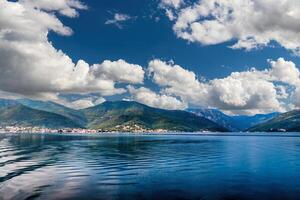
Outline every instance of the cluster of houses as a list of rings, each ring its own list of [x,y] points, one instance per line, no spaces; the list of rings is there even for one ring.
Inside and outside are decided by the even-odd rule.
[[[105,129],[83,129],[73,128],[53,129],[41,127],[32,127],[12,126],[8,126],[0,127],[0,133],[73,133],[84,134],[105,133],[127,132],[140,133],[162,133],[167,132],[167,130],[161,129],[156,129],[152,130],[146,129],[138,125],[134,124],[135,125],[118,125],[113,128]]]

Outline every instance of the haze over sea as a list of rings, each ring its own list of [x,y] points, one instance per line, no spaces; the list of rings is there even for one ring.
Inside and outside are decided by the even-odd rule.
[[[296,135],[233,135],[229,136],[221,135],[100,135],[87,136],[79,135],[32,134],[10,135],[1,134],[0,139],[0,199],[116,199],[299,199],[300,193],[300,138]]]

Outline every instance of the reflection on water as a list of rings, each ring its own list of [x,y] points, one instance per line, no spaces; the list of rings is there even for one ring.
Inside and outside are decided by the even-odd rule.
[[[25,134],[17,136],[0,135],[0,199],[101,199],[105,200],[112,199],[299,199],[300,193],[300,137],[229,136],[178,136],[174,135],[158,136],[131,136],[127,135],[111,136],[90,136],[44,135]]]

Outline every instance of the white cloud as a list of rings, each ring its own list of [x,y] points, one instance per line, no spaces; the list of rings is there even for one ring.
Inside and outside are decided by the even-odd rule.
[[[208,104],[214,107],[220,108],[222,109],[236,114],[249,112],[249,114],[262,113],[266,113],[274,111],[282,111],[283,109],[277,97],[277,91],[274,84],[268,80],[268,76],[263,73],[255,71],[249,71],[247,72],[236,72],[225,78],[221,79],[215,79],[209,82],[208,87],[209,87]]]
[[[145,87],[141,87],[137,89],[131,86],[128,86],[128,90],[132,97],[130,97],[134,100],[152,107],[155,107],[163,109],[176,110],[181,110],[187,108],[187,104],[176,98],[172,96],[170,96],[163,94],[158,94]]]
[[[294,63],[290,61],[286,61],[282,58],[280,58],[276,61],[270,61],[270,63],[272,67],[271,75],[275,77],[276,80],[280,81],[293,85],[298,85],[300,80],[299,81],[300,74],[299,70]]]
[[[198,80],[193,72],[187,70],[178,65],[172,63],[167,63],[157,59],[149,62],[148,70],[154,82],[162,87],[161,92],[162,94],[180,97],[183,101],[195,106],[202,106],[218,108],[232,114],[245,114],[266,113],[276,111],[284,111],[288,106],[284,104],[283,100],[289,97],[292,94],[287,94],[288,91],[286,87],[294,87],[299,81],[299,73],[294,63],[290,61],[286,61],[282,58],[280,58],[276,61],[270,61],[271,68],[260,71],[253,68],[252,70],[241,72],[234,72],[227,77],[219,79],[215,79],[205,82]],[[288,85],[284,87],[282,84]],[[293,93],[293,90],[289,91]]]
[[[162,0],[160,4],[162,7],[165,7],[178,8],[185,3],[184,2],[183,0]]]
[[[148,72],[152,75],[153,81],[160,86],[164,88],[162,92],[169,94],[174,94],[181,97],[183,101],[188,102],[193,104],[199,102],[205,103],[208,92],[206,85],[202,83],[197,79],[195,74],[191,71],[185,69],[178,65],[172,63],[167,63],[160,60],[156,59],[149,62],[148,68]]]
[[[70,103],[69,107],[71,107],[75,109],[82,109],[94,106],[94,102],[93,104],[92,100],[88,99],[80,99],[78,100],[77,100],[73,102]]]
[[[160,4],[159,5],[160,8],[165,9],[165,12],[168,18],[172,21],[176,19],[176,10],[180,8],[183,4],[184,6],[184,1],[182,0],[161,0]]]
[[[285,48],[299,54],[300,46],[300,39],[299,35],[300,31],[300,2],[296,0],[287,0],[283,1],[271,0],[264,1],[258,0],[233,1],[227,0],[200,0],[191,5],[181,6],[173,6],[172,14],[177,16],[171,15],[173,19],[176,18],[173,29],[178,37],[193,42],[197,42],[206,45],[218,44],[229,41],[237,41],[231,48],[238,49],[242,48],[248,50],[262,47],[268,45],[271,41],[275,41]],[[163,7],[167,10],[167,14],[170,19],[170,7]],[[161,0],[162,5],[166,0]]]
[[[294,107],[292,108],[297,109],[295,108],[299,109],[300,107],[300,86],[296,87],[295,91],[291,96],[291,103]]]
[[[93,65],[92,67],[92,71],[93,71],[95,76],[98,76],[103,78],[104,79],[112,80],[126,83],[130,83],[134,84],[143,83],[144,77],[144,72],[141,66],[133,64],[130,64],[123,60],[113,61],[105,60],[102,64],[98,65]]]
[[[0,0],[0,68],[1,72],[0,77],[0,90],[31,97],[55,99],[59,93],[88,93],[92,92],[100,94],[104,96],[124,93],[127,89],[115,87],[116,83],[123,83],[128,84],[139,83],[143,83],[144,72],[141,66],[127,63],[123,60],[111,61],[107,60],[99,64],[90,65],[81,59],[75,64],[70,57],[61,51],[54,48],[52,44],[48,39],[48,33],[51,31],[63,35],[68,35],[72,34],[72,30],[68,27],[64,26],[55,14],[59,13],[67,16],[74,17],[78,14],[76,9],[83,9],[87,8],[83,4],[76,0],[57,0],[53,1],[45,0],[38,1],[30,0],[24,0],[17,2],[13,2],[4,0]]]
[[[123,28],[122,23],[126,21],[130,20],[134,17],[132,17],[126,14],[119,13],[115,13],[113,19],[110,19],[105,22],[106,25],[114,25],[121,29]]]
[[[62,15],[64,15],[70,17],[74,17],[78,16],[77,8],[78,9],[88,9],[86,8],[88,7],[78,0],[23,0],[19,1],[21,2],[25,5],[29,6],[43,10],[48,11],[54,11],[54,10],[58,12]]]
[[[103,97],[101,97],[99,98],[95,100],[94,100],[91,98],[85,98],[81,99],[71,102],[64,103],[64,105],[65,105],[72,108],[77,109],[82,109],[95,106],[96,105],[100,104],[106,101],[105,100]]]

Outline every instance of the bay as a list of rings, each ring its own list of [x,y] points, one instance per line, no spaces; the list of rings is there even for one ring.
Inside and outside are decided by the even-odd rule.
[[[199,134],[181,135],[171,133],[164,135],[139,135],[135,134],[93,135],[25,134],[14,135],[0,134],[0,199],[101,199],[105,200],[114,199],[268,199],[300,199],[300,137],[296,134],[264,134],[250,135],[238,133],[229,135],[207,134],[203,135]]]

